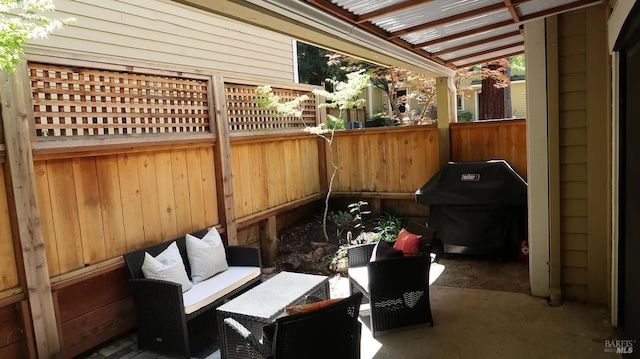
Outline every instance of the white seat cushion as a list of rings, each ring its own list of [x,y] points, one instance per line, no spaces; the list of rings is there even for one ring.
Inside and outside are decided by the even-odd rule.
[[[190,314],[221,298],[255,278],[261,275],[261,271],[260,267],[235,266],[230,266],[229,269],[214,276],[202,282],[195,284],[191,289],[183,294],[183,299],[185,307],[185,313]]]
[[[356,282],[369,293],[369,285],[368,270],[367,266],[361,266],[359,267],[348,268],[348,276]]]

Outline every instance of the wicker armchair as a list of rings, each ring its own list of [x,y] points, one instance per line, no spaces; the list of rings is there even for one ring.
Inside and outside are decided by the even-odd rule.
[[[145,251],[154,256],[165,250],[171,242],[175,241],[182,256],[187,273],[190,278],[190,267],[186,255],[186,248],[185,237],[180,237],[173,240],[160,243],[124,254],[124,258],[130,273],[130,284],[136,319],[137,340],[139,349],[150,349],[158,351],[181,354],[188,359],[191,355],[191,345],[195,335],[209,328],[204,323],[215,323],[215,309],[226,301],[260,283],[260,276],[233,290],[223,297],[190,314],[186,314],[183,299],[181,285],[171,282],[144,278],[141,268],[144,261]],[[250,266],[261,267],[260,251],[257,247],[225,246],[227,262],[231,266]],[[192,234],[200,239],[207,233],[206,228]]]
[[[429,242],[435,237],[435,231],[423,226],[413,224],[409,229],[411,233],[422,234],[425,239],[426,245],[420,256],[387,259],[370,262],[375,243],[353,246],[348,248],[349,284],[351,293],[362,293],[364,303],[369,303],[371,312],[370,319],[372,336],[375,337],[379,331],[417,324],[426,323],[434,324],[430,306],[429,289],[429,271],[431,262]]]
[[[349,297],[319,309],[304,313],[291,315],[278,318],[273,325],[265,326],[264,332],[274,333],[272,338],[265,337],[262,343],[248,330],[240,323],[231,318],[226,318],[223,323],[232,329],[230,335],[240,335],[246,340],[246,345],[234,349],[238,351],[238,357],[249,358],[297,359],[301,358],[314,359],[336,358],[353,359],[360,359],[361,324],[358,320],[359,309],[362,299],[362,293],[357,293]]]

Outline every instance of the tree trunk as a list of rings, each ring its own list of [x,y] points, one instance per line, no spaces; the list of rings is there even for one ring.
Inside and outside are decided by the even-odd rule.
[[[495,119],[504,118],[505,110],[505,92],[503,88],[496,88],[494,85],[496,81],[490,77],[482,79],[482,98],[481,119]]]

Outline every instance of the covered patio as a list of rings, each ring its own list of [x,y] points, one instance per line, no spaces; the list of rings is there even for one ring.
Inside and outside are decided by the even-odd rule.
[[[368,317],[362,315],[360,320],[363,324],[361,347],[362,359],[429,358],[517,358],[534,359],[547,357],[554,358],[621,358],[618,354],[605,351],[604,341],[616,336],[610,324],[606,308],[583,303],[569,302],[557,307],[550,307],[545,299],[518,293],[458,288],[438,286],[437,282],[431,286],[431,305],[436,326],[432,327],[425,325],[403,328],[379,335],[375,339],[371,336]],[[92,353],[86,354],[86,358],[99,359],[114,358],[173,358],[159,353],[138,351],[135,342],[135,334],[112,343]],[[346,297],[348,292],[346,279],[334,277],[330,282],[333,297]],[[220,353],[215,344],[192,356],[196,358],[219,359]],[[319,337],[319,345],[324,344]]]
[[[313,211],[328,189],[327,150],[315,137],[300,132],[301,121],[264,121],[267,116],[252,107],[255,86],[270,83],[286,97],[310,92],[314,87],[295,83],[292,38],[382,64],[423,72],[437,78],[438,125],[340,132],[336,144],[343,154],[336,196],[369,199],[376,210],[415,209],[414,191],[449,161],[507,159],[529,183],[529,266],[531,295],[431,285],[431,302],[436,327],[405,328],[372,339],[363,320],[362,358],[376,358],[617,357],[605,348],[606,339],[639,340],[637,266],[627,259],[640,255],[634,235],[635,193],[632,189],[634,158],[625,145],[633,142],[634,131],[626,132],[627,90],[627,61],[640,12],[635,1],[419,0],[376,1],[158,0],[143,4],[127,0],[102,2],[61,0],[55,5],[62,14],[78,17],[80,21],[47,40],[36,41],[25,50],[25,64],[14,74],[1,74],[2,125],[0,129],[0,271],[0,358],[72,358],[100,347],[94,358],[110,357],[133,344],[121,338],[136,327],[122,254],[206,227],[217,226],[228,243],[261,247],[265,264],[273,260],[278,230]],[[455,126],[456,98],[453,76],[457,68],[525,52],[527,56],[527,120]],[[303,116],[316,125],[325,121],[320,98],[312,98]],[[164,357],[160,353],[129,351],[117,357]],[[344,293],[343,281],[333,283],[334,293]],[[183,102],[176,93],[188,93],[192,101]]]

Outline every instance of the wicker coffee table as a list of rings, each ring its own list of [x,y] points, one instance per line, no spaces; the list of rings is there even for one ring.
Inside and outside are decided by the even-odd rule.
[[[225,318],[232,318],[241,323],[259,339],[262,335],[262,327],[282,315],[287,306],[300,304],[304,302],[306,296],[311,295],[324,299],[329,298],[329,288],[328,277],[324,276],[287,272],[281,272],[272,278],[249,290],[228,302],[218,307],[216,315],[219,329],[221,358],[226,359],[246,359],[235,348],[239,346],[246,346],[246,341],[237,341],[241,339],[236,335],[230,335],[229,329],[223,322]]]

